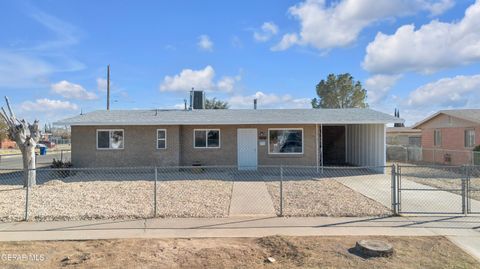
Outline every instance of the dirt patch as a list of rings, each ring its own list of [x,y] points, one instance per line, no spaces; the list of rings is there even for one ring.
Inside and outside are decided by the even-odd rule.
[[[263,247],[266,250],[270,257],[274,257],[277,261],[278,259],[283,260],[288,260],[298,266],[303,264],[306,257],[305,252],[301,251],[301,247],[297,246],[293,240],[289,240],[288,238],[280,236],[269,236],[267,237],[259,238],[256,243]]]
[[[479,268],[480,264],[443,237],[294,237],[272,236],[263,238],[219,238],[197,239],[139,239],[117,240],[67,241],[5,242],[0,243],[1,254],[13,254],[17,255],[28,254],[43,258],[42,260],[30,258],[19,260],[3,258],[0,262],[1,268],[140,268],[300,268],[436,268]],[[352,252],[355,242],[362,239],[377,239],[386,241],[394,246],[395,252],[392,257],[387,257],[364,259]],[[273,264],[266,261],[266,257],[272,257],[276,260]]]
[[[38,221],[109,219],[131,219],[152,217],[154,213],[154,181],[109,181],[65,182],[58,180],[53,180],[30,188],[29,209],[30,220]],[[231,195],[231,182],[218,180],[177,180],[157,182],[157,216],[162,217],[223,217],[228,216],[228,211]],[[25,210],[25,190],[20,186],[6,185],[0,186],[0,221],[6,222],[11,221],[19,221],[23,219]]]
[[[283,181],[283,216],[330,216],[335,217],[358,216],[383,216],[391,214],[390,210],[378,202],[371,199],[359,193],[332,179],[323,179],[319,180]],[[272,197],[276,211],[280,214],[280,182],[268,182],[267,187],[269,192]]]

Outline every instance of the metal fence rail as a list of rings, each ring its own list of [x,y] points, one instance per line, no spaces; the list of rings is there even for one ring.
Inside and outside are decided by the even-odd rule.
[[[23,169],[0,169],[0,222],[28,220],[37,221],[100,219],[127,219],[161,217],[173,218],[188,217],[225,217],[249,215],[288,216],[380,216],[400,214],[480,214],[480,166],[431,166],[393,165],[373,167],[331,167],[275,166],[242,167],[232,166],[100,168],[74,168],[64,169],[42,168],[36,169],[37,185],[27,188],[23,186]]]

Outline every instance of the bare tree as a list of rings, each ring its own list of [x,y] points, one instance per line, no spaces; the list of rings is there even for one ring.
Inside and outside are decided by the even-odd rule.
[[[35,148],[40,138],[39,121],[35,120],[33,124],[27,123],[24,119],[18,120],[15,115],[10,106],[8,97],[5,98],[9,114],[7,114],[4,108],[1,108],[2,112],[0,114],[2,116],[8,127],[8,135],[10,139],[14,140],[21,151],[23,159],[24,177],[24,187],[36,185]]]

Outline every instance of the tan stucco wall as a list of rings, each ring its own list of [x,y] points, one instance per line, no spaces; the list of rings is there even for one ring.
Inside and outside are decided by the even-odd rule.
[[[222,126],[111,126],[107,127],[99,126],[72,126],[72,161],[75,167],[113,167],[125,166],[129,167],[140,166],[170,166],[185,165],[189,166],[197,162],[203,165],[237,165],[237,128],[256,128],[259,135],[262,131],[268,137],[268,128],[303,128],[304,142],[304,154],[268,155],[268,139],[265,146],[258,145],[258,165],[316,165],[316,134],[315,125],[242,125],[234,126],[224,125]],[[96,150],[96,129],[124,129],[125,143],[123,150]],[[193,147],[193,129],[208,129],[220,129],[220,149],[199,149]],[[156,149],[156,129],[167,129],[167,149]]]
[[[74,167],[127,167],[150,166],[177,166],[179,163],[179,126],[110,126],[106,127],[98,126],[72,126],[72,160]],[[124,129],[124,149],[116,150],[96,150],[96,129]],[[167,149],[156,149],[157,129],[167,129]]]

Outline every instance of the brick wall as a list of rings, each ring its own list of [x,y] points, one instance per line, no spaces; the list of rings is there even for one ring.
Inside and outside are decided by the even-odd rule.
[[[432,128],[422,129],[423,160],[427,162],[446,163],[446,154],[448,154],[447,159],[450,158],[451,160],[450,164],[454,165],[467,164],[471,162],[471,152],[472,148],[465,148],[464,133],[466,129],[475,128],[475,135],[476,145],[480,144],[480,125],[475,127],[463,127],[441,128]],[[440,146],[434,146],[434,130],[441,130],[442,142]],[[432,151],[435,147],[435,153]]]

